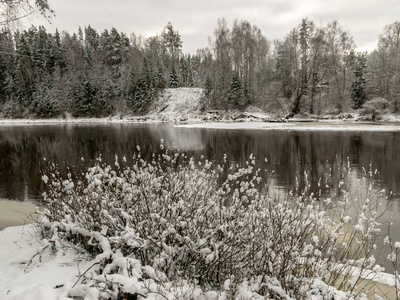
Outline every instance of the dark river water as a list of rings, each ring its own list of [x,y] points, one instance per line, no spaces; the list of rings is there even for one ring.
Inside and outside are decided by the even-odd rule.
[[[231,164],[244,164],[253,153],[260,166],[274,172],[273,181],[275,186],[288,190],[296,189],[296,182],[304,183],[306,176],[313,191],[322,190],[322,194],[327,193],[325,186],[318,185],[321,177],[325,182],[330,176],[331,188],[340,181],[340,172],[335,172],[340,168],[344,169],[349,164],[352,169],[352,177],[371,177],[369,170],[373,171],[372,177],[384,190],[394,192],[392,199],[397,199],[396,194],[400,194],[400,132],[313,131],[245,130],[203,129],[174,127],[170,125],[128,124],[93,125],[75,125],[66,124],[58,125],[0,126],[0,198],[23,201],[30,200],[37,201],[41,199],[42,187],[40,177],[44,159],[62,166],[80,166],[82,157],[89,166],[101,154],[104,161],[113,165],[116,156],[129,158],[136,150],[137,145],[141,146],[142,155],[149,157],[158,150],[162,138],[166,146],[176,148],[198,157],[202,155],[219,163],[226,153]]]
[[[143,156],[148,157],[159,150],[161,138],[166,146],[178,148],[196,157],[203,155],[210,160],[221,162],[225,153],[230,164],[244,164],[250,154],[254,154],[260,166],[267,169],[268,176],[274,171],[272,181],[275,189],[285,192],[308,187],[310,191],[323,197],[334,193],[347,166],[351,166],[351,176],[355,180],[365,177],[368,182],[373,181],[390,196],[383,204],[392,217],[399,219],[400,213],[399,197],[400,193],[400,132],[315,131],[287,130],[236,130],[181,128],[168,125],[134,124],[123,124],[79,125],[64,124],[56,125],[0,126],[0,199],[40,202],[43,187],[40,179],[44,159],[63,166],[80,166],[82,157],[89,166],[101,154],[104,161],[113,165],[116,156],[129,158],[136,150],[137,145],[141,146]],[[394,230],[400,241],[400,227],[394,226]]]

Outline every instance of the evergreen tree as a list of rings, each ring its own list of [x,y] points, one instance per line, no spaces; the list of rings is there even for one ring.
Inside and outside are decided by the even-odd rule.
[[[155,95],[155,81],[153,78],[152,73],[147,63],[146,57],[144,59],[141,74],[140,74],[136,84],[132,89],[133,95],[133,99],[131,107],[134,111],[141,112],[146,112],[150,104],[153,100]]]
[[[85,33],[83,49],[83,53],[85,61],[86,62],[87,66],[91,67],[93,62],[92,61],[93,56],[97,53],[99,46],[99,35],[95,29],[94,29],[90,26],[89,26],[84,29]]]
[[[51,56],[53,60],[54,66],[54,68],[58,68],[63,71],[66,67],[65,55],[66,51],[63,48],[61,43],[61,39],[59,31],[56,29],[52,42],[51,52]]]
[[[157,68],[157,72],[155,78],[155,85],[154,83],[155,88],[160,89],[165,89],[166,85],[166,81],[165,81],[163,69],[160,63],[159,65],[158,63]]]
[[[354,57],[354,70],[353,68],[354,77],[353,81],[351,85],[351,96],[353,103],[353,107],[356,109],[361,108],[364,103],[366,99],[365,86],[366,82],[365,75],[366,71],[367,63],[366,53],[357,53],[355,56],[353,52],[352,56]]]
[[[207,108],[211,108],[215,110],[216,106],[213,100],[213,85],[210,76],[207,76],[204,87],[204,101],[202,105],[203,106],[203,110]]]
[[[96,91],[87,74],[82,73],[77,76],[71,87],[70,93],[70,97],[72,101],[72,112],[73,116],[78,117],[88,117],[93,116],[97,108],[96,107],[95,99],[96,95]]]
[[[228,97],[230,106],[234,108],[242,109],[246,106],[246,101],[242,84],[238,76],[234,75],[232,78],[230,91]]]
[[[119,33],[115,28],[112,28],[110,34],[109,38],[110,60],[111,65],[115,67],[121,63],[122,59],[121,47],[122,45],[121,35]]]
[[[170,77],[169,83],[170,81],[169,86],[171,88],[178,88],[179,84],[178,76],[177,75],[174,68],[172,67],[170,71],[170,75],[169,79]]]
[[[10,94],[9,92],[11,87],[12,81],[12,74],[15,66],[14,59],[15,59],[14,42],[11,33],[7,30],[3,29],[0,33],[0,103],[3,103],[9,99]]]
[[[53,79],[51,75],[47,74],[37,85],[34,93],[33,94],[33,104],[32,111],[40,118],[52,118],[57,116],[60,112],[58,106],[57,99],[53,98],[53,93],[51,92],[53,88]]]
[[[13,93],[15,95],[19,105],[22,110],[27,108],[30,104],[32,100],[32,96],[35,88],[34,82],[34,78],[33,65],[31,57],[31,51],[27,40],[25,34],[22,34],[19,38],[16,51],[16,66],[14,78]]]
[[[111,66],[112,64],[112,54],[113,54],[110,35],[109,31],[106,28],[101,34],[99,41],[99,53],[101,57],[102,62],[104,65]]]
[[[170,57],[171,63],[170,63],[172,70],[170,73],[170,80],[173,80],[173,82],[170,82],[170,86],[172,86],[177,87],[178,83],[174,81],[178,81],[177,74],[176,76],[177,71],[177,67],[176,67],[178,60],[179,62],[179,57],[180,51],[182,47],[182,43],[180,35],[178,31],[175,31],[171,23],[168,23],[166,27],[165,26],[164,31],[162,35],[164,46],[165,48],[169,50]]]

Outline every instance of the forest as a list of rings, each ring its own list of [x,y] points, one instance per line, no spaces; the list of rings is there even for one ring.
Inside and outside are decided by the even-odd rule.
[[[321,26],[306,18],[280,40],[269,40],[259,28],[244,20],[235,20],[230,27],[225,19],[219,19],[206,47],[197,50],[196,54],[183,54],[181,36],[171,23],[167,24],[158,35],[146,38],[141,35],[123,33],[114,28],[100,32],[89,26],[80,29],[75,33],[63,31],[48,32],[45,27],[31,27],[25,30],[11,31],[3,28],[0,35],[0,115],[6,118],[38,118],[124,116],[128,114],[145,114],[158,94],[165,88],[190,87],[204,88],[202,103],[203,110],[242,110],[254,106],[272,114],[297,115],[337,115],[349,111],[398,113],[400,109],[400,21],[387,25],[379,37],[376,49],[370,53],[358,52],[352,35],[335,20]]]

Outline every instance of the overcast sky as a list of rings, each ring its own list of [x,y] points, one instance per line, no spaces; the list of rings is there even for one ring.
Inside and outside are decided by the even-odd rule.
[[[35,25],[44,24],[51,32],[57,28],[61,31],[65,30],[71,33],[76,32],[79,26],[83,27],[90,25],[100,32],[114,27],[130,36],[132,33],[146,35],[153,33],[160,33],[169,21],[181,35],[183,43],[183,52],[188,53],[194,53],[198,49],[208,46],[208,37],[212,35],[217,24],[218,18],[225,18],[228,22],[230,29],[234,19],[245,20],[261,29],[264,36],[271,40],[284,38],[290,30],[300,24],[301,20],[306,17],[318,24],[325,24],[336,19],[343,28],[350,31],[359,50],[371,50],[375,48],[379,34],[383,32],[384,26],[400,20],[400,0],[195,0],[52,0],[48,0],[56,14],[52,21],[52,26],[38,19],[30,19]]]

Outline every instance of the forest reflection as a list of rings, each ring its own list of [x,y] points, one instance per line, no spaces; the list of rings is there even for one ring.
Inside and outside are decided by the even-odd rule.
[[[307,191],[316,195],[325,196],[336,192],[343,172],[347,172],[347,165],[352,168],[353,178],[373,177],[384,190],[400,193],[400,188],[397,181],[400,177],[400,132],[324,132],[301,131],[231,130],[176,128],[170,125],[134,124],[77,125],[64,124],[60,125],[0,126],[0,198],[22,200],[40,200],[42,191],[41,174],[44,159],[59,164],[62,168],[75,166],[80,169],[82,157],[87,165],[91,165],[101,153],[104,162],[113,164],[116,156],[130,158],[136,150],[137,145],[141,146],[142,156],[149,158],[159,150],[161,138],[165,141],[166,146],[179,149],[197,157],[201,156],[219,163],[223,161],[224,154],[228,154],[228,164],[233,165],[237,164],[242,165],[248,160],[250,154],[254,154],[260,168],[268,170],[268,176],[274,171],[272,181],[274,186],[285,191]]]

